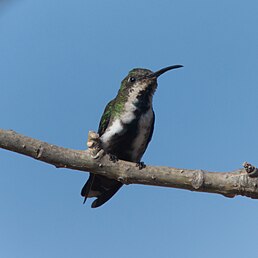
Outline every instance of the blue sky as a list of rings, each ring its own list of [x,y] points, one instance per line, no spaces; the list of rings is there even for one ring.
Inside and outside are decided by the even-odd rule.
[[[179,1],[161,0],[126,1],[122,0],[100,1],[5,0],[0,3],[0,46],[1,128],[8,129],[61,146],[77,149],[84,149],[88,131],[97,129],[100,117],[107,102],[115,96],[122,80],[130,69],[140,67],[156,70],[169,65],[183,64],[184,68],[169,72],[159,78],[159,86],[154,98],[156,121],[153,139],[143,159],[148,164],[217,171],[229,171],[239,168],[245,160],[257,165],[258,125],[257,115],[258,75],[258,1],[183,0]],[[61,169],[0,149],[1,178],[0,183],[0,229],[0,256],[4,258],[29,257],[46,258],[67,257],[177,257],[181,258],[256,257],[258,253],[257,243],[258,225],[255,219],[258,215],[258,201],[242,197],[231,199],[216,195],[155,187],[135,185],[123,187],[115,197],[100,209],[90,209],[89,202],[84,205],[79,192],[89,174]]]

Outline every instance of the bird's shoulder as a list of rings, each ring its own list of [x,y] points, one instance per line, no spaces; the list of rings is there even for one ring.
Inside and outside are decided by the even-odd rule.
[[[114,99],[110,101],[106,106],[103,113],[99,124],[98,133],[100,136],[103,135],[106,129],[107,128],[111,118],[112,110],[114,103]]]

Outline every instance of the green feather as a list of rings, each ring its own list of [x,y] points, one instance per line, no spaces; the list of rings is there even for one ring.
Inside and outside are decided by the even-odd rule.
[[[113,100],[109,102],[106,107],[104,111],[99,124],[98,133],[101,137],[102,133],[103,135],[105,131],[108,126],[111,116],[112,112],[113,104],[114,104],[114,100]]]

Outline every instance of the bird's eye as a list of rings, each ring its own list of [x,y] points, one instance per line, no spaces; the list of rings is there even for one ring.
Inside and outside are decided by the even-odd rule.
[[[135,77],[129,77],[128,82],[135,82],[136,81]]]

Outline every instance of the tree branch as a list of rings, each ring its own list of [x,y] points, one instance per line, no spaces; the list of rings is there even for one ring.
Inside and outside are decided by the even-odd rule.
[[[157,166],[148,166],[141,170],[133,163],[120,160],[115,163],[109,160],[108,154],[98,158],[93,158],[89,150],[74,150],[57,146],[31,138],[22,135],[10,130],[0,130],[0,148],[19,153],[33,158],[57,166],[55,167],[69,168],[75,170],[85,171],[109,177],[117,180],[125,184],[140,184],[185,189],[193,191],[214,193],[221,194],[227,197],[233,197],[237,195],[258,199],[258,188],[257,169],[250,164],[244,163],[245,169],[241,169],[230,172],[211,172],[200,170],[191,170]]]

